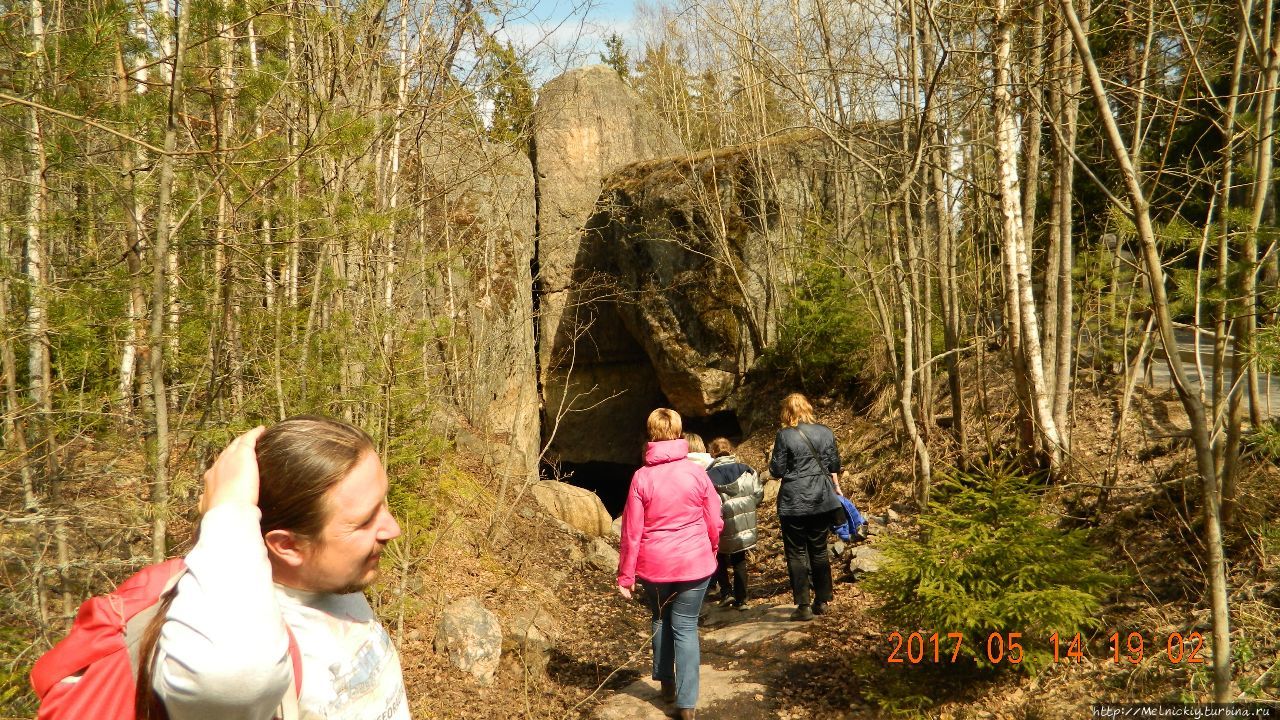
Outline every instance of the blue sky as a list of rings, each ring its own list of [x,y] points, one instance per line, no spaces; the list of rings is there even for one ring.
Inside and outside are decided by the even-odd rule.
[[[599,62],[603,39],[615,31],[626,39],[631,58],[635,59],[637,42],[632,31],[634,24],[635,0],[532,0],[530,5],[512,9],[504,17],[491,19],[490,27],[500,39],[511,41],[516,48],[524,52],[535,69],[535,86],[566,70]]]

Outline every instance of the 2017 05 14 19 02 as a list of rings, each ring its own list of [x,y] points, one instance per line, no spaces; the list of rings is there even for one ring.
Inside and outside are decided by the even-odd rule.
[[[1204,656],[1205,638],[1199,631],[1171,632],[1163,636],[1152,636],[1153,651],[1149,653],[1146,637],[1136,630],[1123,634],[1117,630],[1108,635],[1102,649],[1104,657],[1114,663],[1140,664],[1147,657],[1162,656],[1171,664],[1201,664],[1207,662]],[[892,664],[954,663],[959,661],[965,646],[965,635],[959,632],[912,632],[892,631],[887,637],[890,647],[886,662]],[[1026,637],[1022,632],[992,632],[985,638],[985,647],[979,649],[991,664],[1007,663],[1016,666],[1024,661]],[[1066,637],[1054,631],[1044,642],[1052,652],[1052,662],[1079,662],[1091,655],[1086,641],[1079,632]]]

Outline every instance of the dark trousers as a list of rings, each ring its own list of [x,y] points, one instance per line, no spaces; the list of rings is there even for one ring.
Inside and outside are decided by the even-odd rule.
[[[718,566],[716,571],[715,580],[719,587],[722,595],[727,595],[730,587],[729,578],[729,567],[733,568],[733,576],[732,591],[735,602],[742,603],[747,600],[747,550],[734,553],[717,553]]]
[[[781,530],[793,599],[797,605],[811,605],[810,589],[812,589],[812,605],[830,602],[832,598],[832,576],[827,547],[827,543],[834,516],[833,511],[812,515],[780,517]]]

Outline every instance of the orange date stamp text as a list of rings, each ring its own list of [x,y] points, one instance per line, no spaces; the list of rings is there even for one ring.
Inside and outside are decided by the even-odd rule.
[[[1004,663],[1016,665],[1024,661],[1028,647],[1042,648],[1051,652],[1053,663],[1081,662],[1092,654],[1081,632],[1062,637],[1057,631],[1038,641],[1029,638],[1022,632],[991,632],[973,653],[969,651],[970,640],[961,632],[911,632],[893,631],[888,634],[889,651],[886,660],[888,664],[916,665],[926,663],[956,663],[963,657],[984,658],[993,665]],[[1115,664],[1126,663],[1138,666],[1144,659],[1162,657],[1170,664],[1205,664],[1205,638],[1199,631],[1173,632],[1148,638],[1138,631],[1123,633],[1117,630],[1107,635],[1098,656]]]

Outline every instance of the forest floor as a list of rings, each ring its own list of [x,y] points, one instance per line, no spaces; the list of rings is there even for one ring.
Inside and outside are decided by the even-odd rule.
[[[1199,498],[1178,404],[1171,391],[1139,388],[1122,434],[1127,440],[1119,455],[1107,452],[1117,434],[1113,398],[1101,392],[1079,391],[1075,405],[1073,475],[1046,490],[1063,526],[1092,528],[1092,538],[1134,581],[1107,598],[1084,659],[1052,665],[1033,677],[1005,669],[995,673],[964,664],[890,663],[893,630],[877,611],[881,601],[837,562],[835,598],[829,614],[807,623],[790,622],[791,602],[774,505],[767,502],[760,510],[761,540],[750,559],[752,611],[742,612],[709,607],[703,630],[703,693],[699,717],[710,720],[926,717],[947,720],[971,718],[1085,718],[1094,702],[1206,701],[1211,682],[1207,665],[1171,664],[1165,657],[1164,637],[1209,627],[1199,536]],[[617,595],[613,573],[584,561],[585,540],[538,510],[527,492],[504,505],[495,502],[496,478],[480,459],[452,451],[422,459],[421,486],[406,491],[422,502],[400,520],[406,533],[384,560],[384,578],[369,594],[400,648],[414,718],[660,718],[664,711],[649,677],[649,616],[642,604]],[[1240,522],[1227,537],[1235,676],[1243,697],[1280,698],[1280,479],[1274,463],[1254,455],[1241,486]],[[79,567],[98,567],[77,590],[100,592],[146,553],[145,516],[138,508],[145,495],[145,472],[138,448],[106,450],[88,443],[67,472],[101,481],[80,483],[68,529]],[[507,652],[493,684],[479,685],[432,648],[443,606],[466,595],[476,597],[501,618],[535,606],[555,617],[560,629],[546,672],[537,672]],[[911,458],[898,440],[883,401],[860,409],[826,398],[818,403],[818,417],[835,430],[846,466],[844,488],[865,513],[883,516],[910,496]],[[54,619],[38,634],[29,608],[30,535],[14,522],[0,523],[7,552],[0,596],[0,717],[31,717],[34,706],[21,684],[34,656],[60,635]],[[1141,663],[1113,662],[1105,638],[1115,629],[1142,632],[1149,648]],[[971,438],[1011,438],[1008,414],[987,411]],[[761,468],[772,430],[744,438],[738,457]],[[991,382],[969,400],[993,408],[1013,407],[1005,389]],[[1093,517],[1098,486],[1114,465],[1118,479],[1105,511]],[[22,515],[11,485],[0,497],[10,521]],[[189,536],[190,512],[177,516],[171,536]],[[187,482],[175,496],[178,504],[194,502],[194,482]],[[912,532],[911,514],[904,511],[891,532]],[[949,440],[939,432],[930,445],[945,459]],[[1002,446],[989,442],[978,455],[998,456]],[[1048,637],[1026,637],[1026,643],[1048,643]]]

